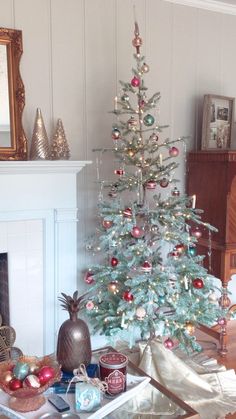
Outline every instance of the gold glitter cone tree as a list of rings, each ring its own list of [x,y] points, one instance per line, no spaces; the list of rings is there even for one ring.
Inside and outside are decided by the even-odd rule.
[[[31,160],[46,160],[50,159],[50,150],[48,138],[43,119],[41,111],[39,108],[37,108],[35,121],[31,144],[30,157]]]
[[[70,158],[70,152],[69,148],[64,129],[63,124],[61,119],[58,119],[55,132],[52,140],[51,147],[51,159],[55,159],[56,160],[60,159],[65,160]]]

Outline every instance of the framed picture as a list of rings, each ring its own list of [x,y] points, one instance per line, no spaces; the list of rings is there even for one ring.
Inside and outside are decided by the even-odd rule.
[[[230,97],[215,95],[208,95],[210,94],[204,96],[203,111],[202,137],[201,146],[201,150],[211,150],[230,149],[231,143],[233,126],[234,108],[235,99]]]

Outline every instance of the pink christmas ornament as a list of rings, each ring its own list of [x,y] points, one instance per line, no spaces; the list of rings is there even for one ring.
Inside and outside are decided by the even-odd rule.
[[[134,87],[139,87],[140,85],[140,79],[136,77],[133,77],[132,81],[131,79],[131,85]]]

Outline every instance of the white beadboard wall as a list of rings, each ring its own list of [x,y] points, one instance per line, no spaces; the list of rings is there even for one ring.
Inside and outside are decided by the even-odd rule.
[[[118,80],[130,80],[134,49],[131,44],[134,27],[134,6],[144,44],[142,50],[150,67],[150,72],[147,76],[147,84],[150,93],[160,91],[162,95],[160,106],[160,123],[171,125],[165,133],[173,138],[183,135],[192,136],[187,149],[194,149],[201,136],[202,99],[204,94],[209,93],[236,97],[236,56],[235,52],[236,32],[236,16],[179,4],[172,1],[156,0],[0,0],[0,26],[12,28],[22,29],[24,51],[21,62],[21,71],[26,93],[26,105],[23,117],[25,131],[30,143],[37,106],[41,108],[48,134],[51,138],[57,117],[62,119],[71,150],[72,159],[87,160],[96,160],[92,148],[111,145],[111,125],[114,117],[107,112],[113,108],[113,99],[119,90]],[[89,260],[83,251],[83,241],[94,228],[95,209],[97,201],[96,163],[80,173],[79,208],[80,207],[79,279]],[[111,157],[107,152],[98,162],[102,177],[110,178],[113,165]],[[185,183],[185,160],[182,156],[179,168],[176,175],[180,178],[183,191]],[[84,286],[82,280],[79,289]]]

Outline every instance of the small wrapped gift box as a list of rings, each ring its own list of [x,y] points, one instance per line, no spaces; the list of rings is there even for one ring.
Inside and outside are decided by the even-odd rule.
[[[77,384],[76,382],[75,397],[75,408],[77,412],[91,412],[95,411],[99,408],[101,407],[101,401],[103,396],[102,393],[99,388],[90,383],[84,382],[78,382]]]

